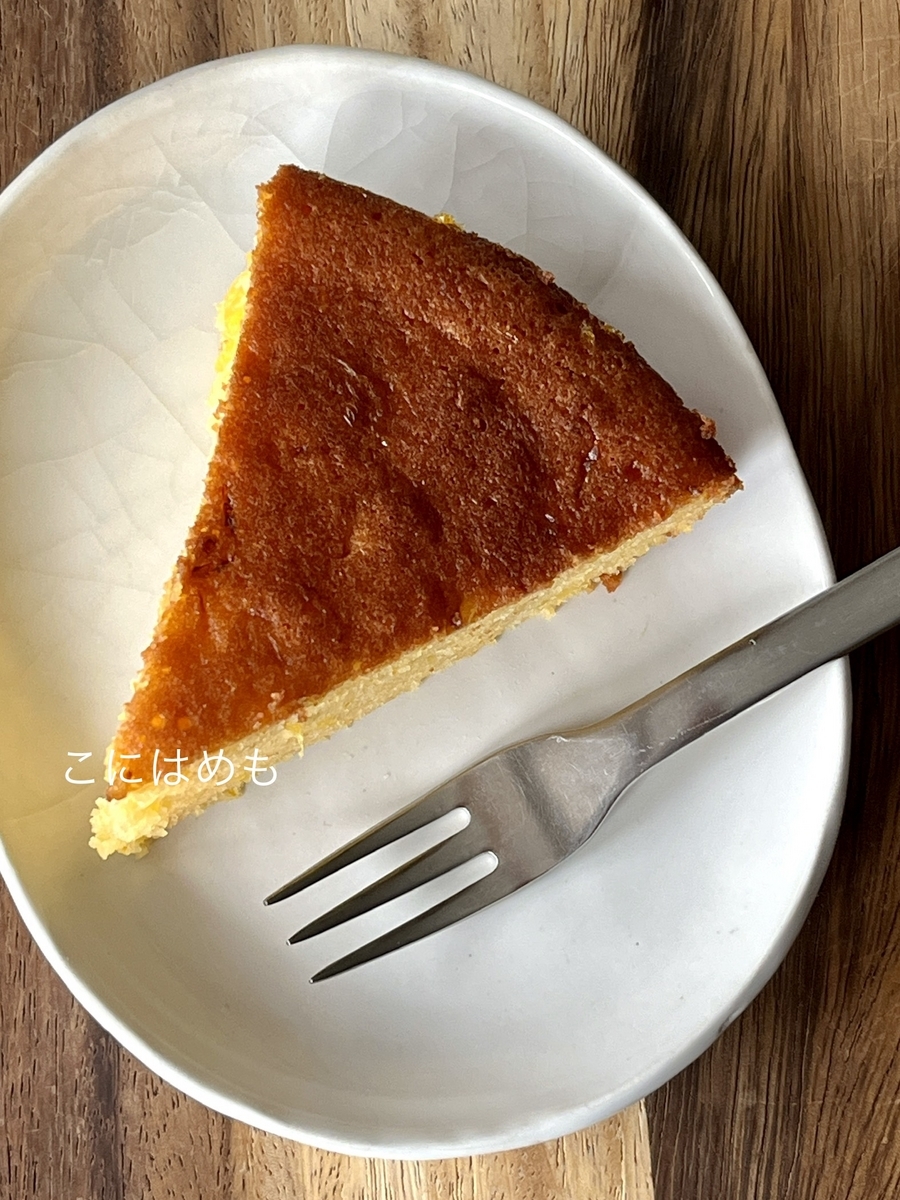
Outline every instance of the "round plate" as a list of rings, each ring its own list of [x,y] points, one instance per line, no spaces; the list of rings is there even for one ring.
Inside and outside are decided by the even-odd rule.
[[[136,1056],[179,1088],[234,1118],[323,1147],[367,1155],[432,1158],[510,1148],[563,1134],[605,1117],[656,1087],[703,1050],[771,975],[806,913],[832,848],[843,792],[847,727],[847,670],[833,663],[703,739],[641,779],[583,851],[521,893],[435,936],[339,978],[310,986],[311,973],[399,918],[382,912],[292,949],[285,937],[360,881],[335,879],[269,910],[262,897],[325,853],[505,742],[603,717],[829,583],[831,567],[820,527],[772,396],[741,327],[704,265],[652,200],[588,141],[540,107],[476,78],[413,59],[324,47],[291,47],[209,64],[167,79],[101,111],[48,149],[0,197],[0,255],[6,287],[0,339],[0,554],[3,628],[0,820],[4,876],[34,937],[79,1001]],[[243,264],[255,232],[255,187],[288,160],[364,186],[430,213],[450,211],[464,226],[533,258],[604,319],[620,328],[691,405],[713,418],[746,488],[685,535],[641,559],[613,596],[602,590],[573,601],[550,622],[534,621],[279,769],[277,780],[181,825],[143,860],[100,861],[85,845],[105,751],[152,628],[160,593],[198,505],[210,442],[206,398],[217,347],[213,308]]]

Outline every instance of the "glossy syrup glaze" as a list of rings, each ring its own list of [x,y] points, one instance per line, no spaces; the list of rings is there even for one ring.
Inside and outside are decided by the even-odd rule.
[[[293,714],[337,684],[546,584],[570,564],[657,524],[693,496],[710,491],[722,498],[737,486],[732,466],[703,418],[685,408],[672,390],[615,331],[602,324],[538,267],[494,244],[375,195],[297,168],[284,167],[260,191],[260,226],[245,317],[201,509],[176,570],[176,592],[144,657],[144,673],[117,735],[115,753],[136,755],[146,778],[154,750],[194,757]]]

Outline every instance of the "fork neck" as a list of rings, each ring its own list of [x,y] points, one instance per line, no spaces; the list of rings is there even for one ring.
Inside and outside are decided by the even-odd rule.
[[[823,664],[840,657],[900,621],[900,547],[870,565],[742,639],[678,677],[601,725],[580,732],[587,735],[609,726],[618,726],[644,769],[742,711]]]

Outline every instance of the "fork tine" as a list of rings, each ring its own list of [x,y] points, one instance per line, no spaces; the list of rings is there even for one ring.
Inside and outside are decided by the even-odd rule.
[[[490,848],[486,843],[484,834],[474,825],[470,824],[441,843],[424,851],[410,861],[310,922],[290,937],[289,942],[294,944],[308,939],[403,895],[451,870]]]
[[[457,793],[445,787],[440,787],[420,800],[408,806],[399,813],[376,826],[270,894],[264,901],[264,905],[270,905],[290,897],[360,859],[460,807]]]
[[[335,976],[419,940],[477,912],[514,891],[527,881],[506,872],[499,866],[492,872],[412,919],[330,964],[312,976],[310,982],[315,983]]]

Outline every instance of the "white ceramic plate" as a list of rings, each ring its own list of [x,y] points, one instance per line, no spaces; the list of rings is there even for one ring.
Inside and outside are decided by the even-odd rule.
[[[334,49],[297,46],[210,64],[160,82],[100,112],[47,150],[0,198],[0,258],[5,286],[0,332],[2,801],[3,874],[36,940],[76,996],[128,1049],[176,1086],[237,1119],[324,1147],[377,1156],[443,1156],[514,1147],[565,1133],[608,1115],[659,1085],[706,1047],[772,973],[806,913],[831,851],[843,791],[847,722],[846,670],[833,664],[707,737],[641,780],[583,852],[522,893],[441,934],[340,978],[311,987],[309,974],[387,924],[382,914],[293,949],[285,937],[351,885],[334,882],[269,910],[260,901],[271,889],[349,837],[506,741],[604,716],[829,583],[828,550],[778,412],[744,333],[710,275],[665,216],[629,178],[554,115],[478,79],[411,59]],[[642,559],[612,597],[603,591],[575,600],[551,622],[535,621],[280,769],[276,783],[182,825],[145,859],[102,862],[86,847],[88,813],[98,788],[63,778],[101,778],[102,756],[153,624],[159,594],[197,506],[210,439],[205,399],[216,349],[213,307],[243,263],[255,230],[255,185],[293,160],[431,212],[450,211],[467,227],[529,255],[630,338],[692,405],[714,418],[747,488],[685,536]]]

